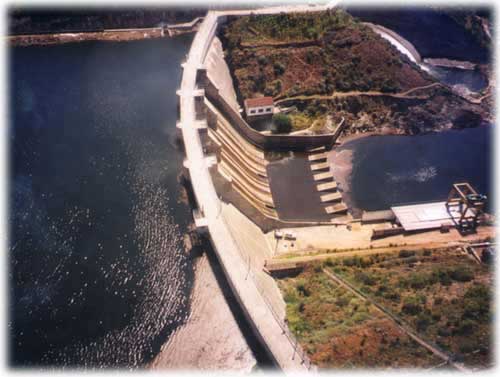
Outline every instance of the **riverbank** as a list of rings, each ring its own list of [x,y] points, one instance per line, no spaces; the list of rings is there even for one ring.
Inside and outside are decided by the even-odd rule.
[[[152,362],[147,368],[155,370],[162,370],[166,369],[173,370],[217,370],[249,372],[256,366],[256,361],[228,305],[225,300],[223,292],[217,282],[215,272],[210,265],[208,257],[204,254],[197,260],[195,268],[195,281],[191,297],[191,312],[185,324],[176,330]]]
[[[109,41],[113,42],[137,40],[168,37],[168,33],[164,32],[163,28],[143,28],[139,29],[130,29],[108,30],[96,32],[63,33],[43,34],[19,35],[6,37],[9,45],[14,46],[47,45],[70,43],[88,41]]]
[[[99,31],[79,32],[72,32],[40,34],[19,35],[7,36],[6,39],[10,46],[50,45],[88,41],[104,41],[117,42],[169,37],[196,32],[201,19],[199,16],[189,23],[173,25],[165,27],[118,29],[111,29]]]
[[[385,133],[370,133],[345,136],[339,145],[329,152],[328,159],[332,172],[342,192],[343,198],[354,217],[358,217],[363,210],[382,210],[399,203],[445,199],[452,184],[462,180],[468,181],[481,193],[491,196],[489,160],[491,125],[486,125],[462,130],[451,130],[408,137]],[[466,146],[469,150],[468,154],[461,153]],[[447,148],[439,147],[446,141]]]

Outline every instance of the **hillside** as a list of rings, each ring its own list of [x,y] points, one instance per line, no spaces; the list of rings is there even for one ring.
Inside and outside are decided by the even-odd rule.
[[[133,28],[155,27],[164,23],[172,23],[189,21],[196,17],[205,15],[206,10],[202,9],[178,8],[127,8],[67,9],[61,8],[57,9],[11,8],[8,15],[8,35],[14,35],[48,33],[56,33],[82,31],[100,31],[104,29]]]
[[[301,94],[329,94],[333,92],[365,91],[397,92],[432,83],[433,79],[415,66],[388,43],[366,26],[359,22],[342,10],[334,10],[316,14],[286,14],[263,16],[247,16],[230,20],[222,32],[222,39],[227,52],[228,63],[233,73],[240,96],[246,98],[261,95],[268,95],[279,98],[295,96]]]
[[[240,105],[244,99],[262,96],[272,96],[279,107],[288,109],[293,131],[303,130],[308,133],[319,134],[332,131],[333,126],[343,119],[349,124],[343,134],[369,132],[406,134],[414,134],[451,128],[474,127],[490,119],[489,105],[474,103],[457,95],[451,88],[439,83],[369,27],[340,8],[319,13],[295,13],[272,15],[254,15],[230,18],[219,33]]]

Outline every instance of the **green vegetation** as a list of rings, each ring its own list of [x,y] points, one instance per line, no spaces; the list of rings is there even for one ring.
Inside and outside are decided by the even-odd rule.
[[[313,363],[325,368],[338,367],[427,367],[439,363],[438,359],[413,341],[405,334],[379,310],[369,303],[357,297],[346,289],[334,282],[323,272],[321,263],[306,268],[298,277],[283,279],[278,282],[287,305],[286,310],[289,327],[310,357]],[[326,260],[323,265],[331,266],[336,262],[333,260]]]
[[[415,134],[431,131],[451,124],[458,128],[468,124],[476,125],[490,111],[468,104],[449,89],[441,86],[428,87],[437,81],[420,69],[368,26],[360,22],[341,9],[323,12],[241,16],[231,19],[224,25],[219,35],[223,44],[227,61],[233,76],[236,92],[240,101],[261,95],[272,96],[276,101],[285,100],[278,106],[295,107],[296,111],[291,114],[293,131],[307,129],[316,134],[331,132],[323,119],[330,115],[334,125],[344,119],[347,126],[344,133],[376,132],[388,128],[402,134]],[[402,93],[420,87],[425,87],[412,92],[410,98],[392,97],[382,94]],[[344,96],[331,97],[335,94],[349,94]],[[364,92],[371,92],[370,96],[360,95]]]
[[[347,13],[340,11],[325,11],[320,16],[310,13],[285,13],[273,15],[258,16],[252,15],[238,18],[231,24],[231,30],[238,30],[238,33],[231,33],[227,35],[229,43],[233,45],[244,44],[266,43],[279,42],[300,42],[314,40],[322,37],[328,32],[342,29],[352,22],[350,17]]]
[[[338,9],[319,13],[295,13],[272,15],[242,16],[230,21],[224,28],[221,35],[229,65],[236,79],[237,89],[242,98],[256,97],[257,92],[282,98],[300,95],[329,94],[338,91],[369,91],[396,92],[427,84],[434,80],[415,67],[392,46],[369,28],[356,20],[343,10]],[[278,79],[282,82],[279,89],[274,82]]]
[[[290,132],[292,128],[292,124],[291,120],[287,115],[277,113],[279,114],[274,114],[272,118],[272,123],[271,132],[274,134],[278,134],[288,133]]]
[[[341,276],[362,292],[400,318],[423,336],[456,356],[470,366],[484,366],[490,362],[491,354],[490,348],[491,322],[491,271],[488,265],[479,265],[460,252],[453,249],[443,249],[431,252],[429,250],[415,251],[403,250],[395,254],[373,255],[369,257],[352,257],[337,261],[323,262],[324,267]]]

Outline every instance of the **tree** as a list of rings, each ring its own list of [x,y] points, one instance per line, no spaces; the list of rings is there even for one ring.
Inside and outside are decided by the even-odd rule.
[[[271,129],[272,133],[276,134],[277,133],[288,133],[291,131],[292,127],[291,121],[289,117],[287,115],[281,114],[276,114],[272,116],[272,121],[273,123]]]

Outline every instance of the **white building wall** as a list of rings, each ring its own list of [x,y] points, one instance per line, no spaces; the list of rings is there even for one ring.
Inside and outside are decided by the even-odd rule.
[[[246,108],[246,115],[249,116],[254,116],[272,114],[273,112],[273,105],[269,105],[271,106],[252,107]]]

